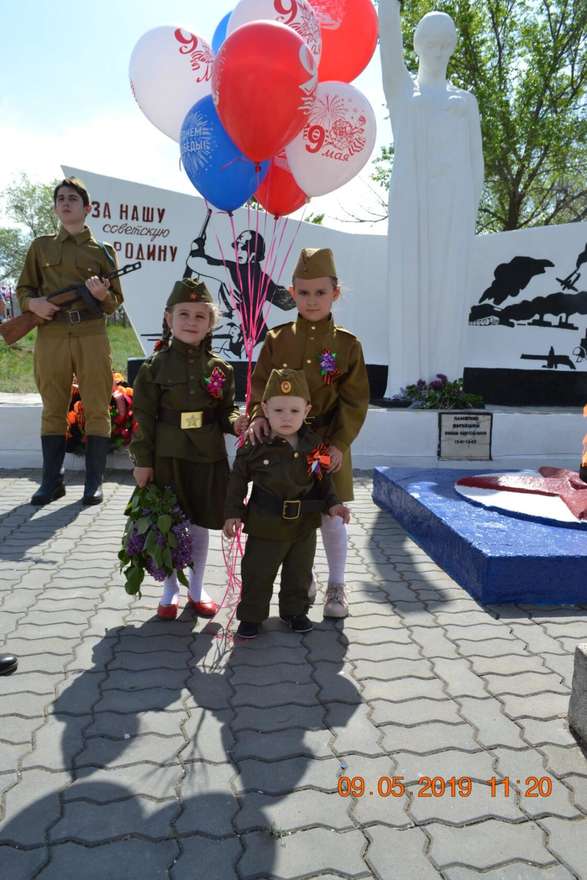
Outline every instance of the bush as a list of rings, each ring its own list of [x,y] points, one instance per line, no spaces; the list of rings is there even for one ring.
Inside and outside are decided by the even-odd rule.
[[[484,408],[483,398],[479,395],[464,392],[462,378],[450,382],[445,374],[438,374],[431,382],[427,383],[421,379],[415,384],[409,385],[401,390],[400,394],[395,396],[395,400],[407,403],[411,409],[436,409],[443,410]]]

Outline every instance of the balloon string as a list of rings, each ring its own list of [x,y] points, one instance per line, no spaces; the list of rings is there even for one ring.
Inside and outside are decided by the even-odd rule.
[[[279,282],[301,226],[303,217],[297,222],[293,236],[288,246],[277,278],[273,277],[289,223],[288,218],[274,218],[271,240],[265,257],[265,269],[257,272],[255,289],[253,290],[252,241],[247,242],[247,277],[249,297],[243,297],[243,273],[238,258],[237,230],[233,213],[227,211],[232,237],[235,271],[241,295],[238,302],[232,273],[229,268],[223,245],[215,225],[213,229],[226,274],[231,305],[240,320],[247,363],[247,373],[245,403],[249,411],[252,389],[252,363],[254,350],[263,331],[271,304],[267,299],[270,284]],[[236,536],[229,541],[223,538],[222,548],[227,577],[227,584],[220,606],[230,611],[222,636],[218,633],[217,638],[233,639],[233,624],[242,589],[242,583],[238,571],[244,548],[245,541],[239,528]],[[255,255],[258,259],[260,210],[255,210]],[[249,230],[251,226],[250,204],[247,215]],[[268,216],[265,211],[264,232],[267,228]],[[239,447],[244,440],[244,434],[237,440]],[[210,205],[206,202],[210,217],[213,213]]]

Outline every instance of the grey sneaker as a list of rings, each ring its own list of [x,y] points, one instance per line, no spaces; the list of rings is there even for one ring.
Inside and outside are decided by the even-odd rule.
[[[308,594],[307,599],[310,606],[314,605],[316,599],[317,591],[317,583],[313,576],[310,586],[308,590]]]
[[[326,593],[324,609],[324,618],[331,618],[340,619],[348,617],[349,612],[348,601],[346,596],[344,584],[329,584]]]

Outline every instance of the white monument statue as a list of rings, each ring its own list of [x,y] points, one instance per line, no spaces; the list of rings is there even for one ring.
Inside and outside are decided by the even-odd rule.
[[[476,214],[483,185],[483,158],[478,106],[474,96],[446,81],[447,66],[458,39],[453,19],[445,13],[430,12],[421,19],[414,34],[414,47],[419,59],[418,73],[412,77],[404,62],[399,0],[380,0],[379,9],[381,54],[384,91],[390,112],[395,151],[389,201],[387,298],[389,305],[389,374],[386,396],[392,396],[399,388],[420,379],[430,380],[437,372],[445,373],[451,380],[462,376],[464,361],[464,334],[471,297],[468,285],[470,251],[474,238]]]

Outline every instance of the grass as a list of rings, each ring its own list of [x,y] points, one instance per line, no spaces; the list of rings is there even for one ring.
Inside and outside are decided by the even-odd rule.
[[[13,346],[9,347],[0,338],[0,392],[24,393],[37,392],[33,375],[33,351],[36,334],[35,329]],[[113,369],[126,375],[128,357],[140,357],[144,354],[132,327],[124,327],[120,325],[111,324],[107,327],[112,353]]]

